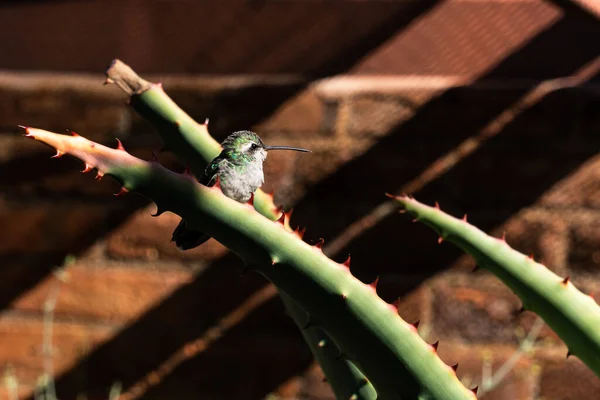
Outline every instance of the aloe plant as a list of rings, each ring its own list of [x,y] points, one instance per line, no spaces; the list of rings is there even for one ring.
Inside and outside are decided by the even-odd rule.
[[[376,295],[376,281],[366,286],[349,272],[350,259],[340,264],[325,256],[321,250],[322,241],[313,246],[302,241],[302,231],[290,229],[289,215],[274,205],[272,197],[259,190],[248,204],[240,204],[222,195],[218,183],[210,188],[199,184],[190,173],[178,174],[164,168],[155,160],[148,162],[129,155],[119,141],[115,150],[76,135],[61,135],[36,128],[25,128],[27,135],[57,149],[56,158],[68,153],[84,162],[86,172],[97,169],[97,179],[109,174],[122,185],[121,195],[133,191],[149,198],[157,204],[156,216],[168,211],[179,215],[186,220],[189,227],[205,232],[226,246],[245,261],[247,269],[253,269],[265,276],[279,289],[284,303],[320,364],[338,398],[361,399],[420,399],[455,400],[475,398],[476,391],[465,388],[456,377],[456,368],[447,366],[437,355],[437,342],[431,345],[424,342],[413,325],[406,323],[398,314],[396,305],[386,303]],[[494,238],[467,223],[466,219],[456,219],[444,213],[437,207],[426,206],[407,196],[391,197],[420,220],[438,232],[440,241],[452,242],[474,257],[480,267],[486,268],[497,276],[522,299],[524,308],[538,314],[567,344],[570,353],[578,357],[600,377],[600,309],[594,300],[575,288],[568,277],[560,277],[532,259],[510,248],[504,239]],[[160,85],[143,80],[127,66],[116,59],[107,72],[107,83],[114,83],[131,96],[131,106],[155,126],[166,144],[196,175],[201,174],[205,164],[219,153],[221,147],[208,133],[207,124],[198,124],[169,98]]]
[[[97,168],[97,176],[110,175],[122,185],[122,194],[132,191],[148,197],[157,204],[157,215],[167,211],[178,214],[187,221],[190,227],[207,233],[244,259],[249,269],[255,269],[293,299],[307,312],[309,324],[322,328],[336,344],[342,356],[352,360],[371,382],[381,399],[407,399],[426,398],[444,400],[473,399],[476,395],[460,383],[453,368],[445,364],[437,355],[437,343],[431,346],[422,340],[414,326],[401,319],[395,306],[385,302],[377,296],[374,283],[368,286],[349,274],[349,261],[341,264],[326,257],[321,250],[322,242],[312,246],[302,241],[299,232],[292,232],[285,228],[286,213],[282,213],[277,221],[273,221],[256,212],[252,204],[241,204],[222,195],[218,184],[210,188],[201,185],[188,175],[174,173],[154,162],[143,161],[127,153],[119,143],[118,149],[112,149],[78,136],[61,135],[40,129],[26,128],[26,135],[54,147],[58,155],[69,154],[84,162],[86,171]]]
[[[133,69],[116,58],[106,72],[106,84],[111,83],[116,85],[130,96],[129,105],[155,127],[164,142],[166,147],[176,154],[182,163],[188,165],[193,175],[201,176],[205,166],[221,152],[221,146],[208,132],[208,119],[201,123],[197,123],[171,99],[163,89],[162,85],[150,82],[137,75]],[[319,363],[335,394],[340,398],[355,396],[356,400],[374,400],[377,394],[371,384],[357,368],[348,360],[337,357],[337,353],[331,350],[332,346],[320,347],[319,343],[332,341],[321,329],[308,326],[302,329],[302,334],[315,358]],[[253,203],[256,210],[271,220],[277,220],[282,211],[273,202],[273,196],[260,190],[255,191]],[[302,319],[306,313],[300,306],[287,296],[282,296],[282,300],[290,315],[300,327],[303,323]],[[289,217],[285,221],[285,226],[289,229]]]
[[[494,238],[466,222],[466,216],[462,219],[455,218],[441,211],[439,206],[433,207],[427,206],[407,196],[390,196],[398,201],[405,210],[415,215],[417,220],[433,228],[439,235],[439,241],[447,241],[456,245],[464,251],[474,257],[478,267],[485,268],[502,280],[523,302],[523,308],[537,314],[558,334],[568,347],[570,355],[577,356],[600,377],[600,308],[592,297],[583,293],[574,286],[568,277],[560,277],[532,258],[512,249],[506,242],[505,238]]]

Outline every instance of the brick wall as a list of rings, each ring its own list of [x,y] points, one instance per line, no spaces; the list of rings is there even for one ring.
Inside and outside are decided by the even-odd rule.
[[[291,225],[308,226],[307,242],[323,237],[333,258],[341,261],[351,252],[354,274],[367,282],[380,275],[379,295],[387,301],[402,296],[400,313],[407,321],[421,320],[419,331],[429,343],[440,340],[440,356],[449,364],[459,363],[458,376],[472,386],[479,383],[486,364],[495,371],[516,352],[519,338],[536,326],[535,314],[517,312],[522,305],[514,295],[485,271],[472,272],[473,262],[446,242],[439,246],[432,231],[382,206],[385,192],[409,191],[426,204],[436,201],[453,216],[468,213],[470,222],[497,236],[506,230],[508,242],[572,281],[586,292],[600,294],[600,226],[598,57],[600,45],[585,40],[598,35],[600,27],[589,1],[487,0],[368,2],[293,1],[288,9],[279,2],[235,2],[225,14],[216,2],[180,2],[167,13],[163,1],[15,2],[0,14],[0,31],[12,40],[0,42],[0,67],[18,70],[100,71],[113,56],[119,56],[139,70],[221,74],[216,76],[159,74],[147,78],[162,81],[168,93],[199,122],[210,117],[210,132],[220,139],[235,129],[254,129],[269,143],[312,148],[313,154],[274,152],[267,161],[265,190],[275,192],[276,203],[295,209]],[[52,360],[60,399],[105,398],[114,382],[122,383],[125,399],[245,399],[279,398],[332,399],[332,394],[272,287],[256,274],[240,276],[241,262],[213,240],[190,252],[179,252],[168,240],[179,218],[171,213],[153,219],[154,206],[133,195],[116,198],[117,184],[78,173],[81,164],[68,158],[48,159],[54,152],[17,134],[17,123],[61,132],[67,128],[113,147],[118,136],[130,152],[145,159],[162,146],[153,129],[128,109],[118,88],[101,86],[101,74],[32,73],[0,71],[0,268],[0,364],[15,372],[23,399],[29,397]],[[538,334],[533,353],[522,356],[502,383],[483,398],[498,400],[596,399],[600,381],[574,357],[566,358],[566,347],[545,325]],[[44,325],[51,299],[57,300],[52,318],[52,352],[44,348]],[[60,283],[53,272],[69,253],[77,260],[66,268],[67,281]],[[171,154],[160,151],[160,161],[171,169],[182,170]],[[299,36],[281,34],[296,26],[306,27]],[[338,74],[343,75],[311,82],[305,77]],[[569,80],[540,85],[543,80],[571,76]],[[118,15],[101,12],[121,3]],[[231,75],[227,73],[259,73],[263,75]],[[26,16],[28,30],[20,29]]]
[[[155,132],[122,104],[123,97],[116,88],[100,86],[101,76],[78,76],[2,75],[0,90],[4,113],[1,214],[3,233],[0,249],[3,311],[0,318],[0,360],[12,366],[26,394],[44,371],[43,330],[44,305],[58,283],[51,271],[69,253],[77,254],[77,261],[67,267],[68,280],[59,287],[53,325],[53,358],[59,393],[66,399],[82,393],[99,396],[118,380],[132,398],[144,393],[149,398],[260,398],[270,392],[289,397],[332,398],[299,335],[276,296],[260,276],[239,276],[242,264],[214,241],[190,252],[179,252],[168,240],[179,217],[169,214],[152,219],[154,207],[135,197],[113,198],[116,184],[77,173],[80,164],[68,158],[48,160],[53,151],[15,134],[14,124],[23,123],[58,130],[68,127],[109,145],[117,135],[133,153],[145,158],[160,145]],[[484,81],[464,86],[458,77],[439,77],[434,79],[347,77],[316,81],[300,91],[298,81],[164,78],[165,89],[197,118],[217,114],[210,128],[220,137],[241,123],[254,127],[268,143],[309,147],[314,154],[279,153],[268,157],[265,190],[274,191],[277,203],[296,209],[291,223],[309,227],[307,241],[340,239],[349,224],[360,219],[384,200],[383,192],[400,190],[412,181],[416,196],[425,202],[440,201],[443,208],[458,216],[467,211],[471,222],[497,235],[506,229],[509,244],[542,260],[560,275],[571,275],[575,284],[592,293],[600,291],[597,223],[600,205],[597,100],[594,86],[557,90],[514,113],[514,119],[483,141],[472,154],[453,153],[464,141],[486,132],[491,122],[535,88],[535,83],[498,84]],[[380,295],[388,300],[402,294],[401,315],[409,321],[421,319],[421,332],[428,341],[441,340],[440,354],[447,363],[460,363],[459,376],[474,384],[480,379],[484,359],[496,368],[517,350],[517,332],[529,332],[536,318],[529,313],[519,314],[520,301],[487,272],[471,273],[471,261],[447,244],[437,245],[433,232],[393,213],[346,243],[342,241],[333,257],[339,259],[352,252],[354,273],[366,280],[381,273]],[[542,395],[545,399],[592,398],[598,389],[597,379],[575,358],[565,360],[566,348],[546,327],[539,334],[534,354],[523,356],[503,383],[485,398],[530,400]],[[450,154],[459,154],[452,168],[427,175],[432,164]],[[251,121],[276,99],[283,102],[264,120]],[[182,168],[164,151],[160,160],[175,169]],[[265,104],[251,101],[258,96]]]

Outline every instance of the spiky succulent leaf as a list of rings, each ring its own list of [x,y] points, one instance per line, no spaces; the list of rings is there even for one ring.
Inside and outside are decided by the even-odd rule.
[[[500,279],[522,300],[524,308],[538,314],[561,338],[567,345],[571,354],[577,356],[600,377],[600,308],[594,299],[578,290],[571,282],[569,278],[562,278],[531,258],[511,248],[503,238],[494,238],[468,223],[465,218],[457,219],[443,212],[437,207],[427,206],[407,196],[398,196],[397,200],[406,210],[415,215],[417,220],[433,228],[439,235],[440,239],[453,243],[467,253],[474,257],[478,267],[486,268]]]
[[[138,75],[127,65],[116,58],[106,72],[107,82],[115,84],[130,96],[130,104],[141,116],[154,125],[168,149],[177,155],[180,161],[189,166],[194,176],[201,176],[207,163],[219,154],[221,150],[221,146],[208,132],[207,122],[199,124],[178,106],[164,91],[161,84],[153,83],[143,79]],[[254,206],[260,213],[273,220],[278,218],[280,212],[273,204],[272,196],[259,189],[255,192]]]
[[[185,163],[190,166],[190,170],[197,176],[202,175],[203,167],[221,152],[221,147],[208,132],[207,121],[200,125],[186,113],[166,94],[161,85],[149,82],[137,75],[130,67],[119,60],[114,60],[106,72],[107,82],[115,84],[131,96],[130,104],[138,113],[155,126],[164,143]],[[342,358],[328,358],[331,352],[320,349],[317,344],[322,340],[331,341],[323,331],[309,327],[301,331],[306,340],[317,340],[313,342],[308,342],[309,347],[320,364],[335,393],[349,398],[353,395],[344,396],[348,393],[356,394],[356,400],[374,400],[376,396],[373,387],[351,362]],[[274,204],[272,196],[258,190],[253,201],[256,210],[272,220],[279,218],[280,213]],[[295,304],[293,310],[288,310],[293,318],[303,313]],[[293,304],[284,300],[286,308]],[[284,223],[289,229],[289,217]]]
[[[153,162],[142,161],[119,149],[111,149],[78,136],[73,137],[27,127],[27,135],[52,146],[62,153],[68,153],[79,158],[88,166],[99,169],[99,173],[113,176],[129,191],[135,191],[153,200],[157,205],[159,212],[170,211],[182,216],[191,227],[207,233],[244,259],[249,268],[254,268],[296,301],[308,314],[311,323],[322,328],[342,350],[344,356],[352,360],[371,381],[380,399],[416,399],[425,393],[438,400],[472,399],[476,396],[460,383],[453,368],[448,366],[438,357],[435,347],[424,342],[414,327],[401,319],[396,308],[380,299],[372,285],[365,285],[351,275],[347,267],[326,257],[319,247],[306,244],[293,232],[286,230],[281,221],[270,221],[247,204],[241,204],[223,195],[218,185],[210,188],[201,185],[187,175],[176,174]]]
[[[319,327],[305,327],[310,320],[306,312],[294,302],[294,300],[285,293],[281,293],[282,300],[291,316],[299,328],[311,351],[320,365],[337,398],[358,400],[367,399],[377,399],[377,393],[370,383],[358,369],[350,362],[340,356],[340,351],[332,340]]]

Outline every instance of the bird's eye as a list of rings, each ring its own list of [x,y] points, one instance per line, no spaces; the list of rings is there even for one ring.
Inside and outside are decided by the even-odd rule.
[[[256,150],[259,146],[255,143],[251,143],[253,144],[249,147],[253,150]]]

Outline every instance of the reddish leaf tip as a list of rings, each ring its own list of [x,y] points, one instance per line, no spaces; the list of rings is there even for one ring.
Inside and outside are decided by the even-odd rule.
[[[121,141],[117,138],[116,139],[118,143],[117,149],[122,151],[126,151]]]
[[[282,225],[285,225],[286,215],[285,211],[284,213],[283,211],[280,216],[277,220],[276,222]]]
[[[506,242],[506,231],[503,231],[501,238],[502,241]]]
[[[32,128],[21,125],[19,125],[17,126],[25,131],[24,136],[27,137],[35,139],[35,135],[29,130]]]
[[[114,194],[114,196],[121,196],[129,192],[129,190],[124,187],[122,187],[119,192]]]
[[[439,340],[437,341],[431,345],[433,349],[437,352],[437,350],[439,346]]]
[[[205,118],[203,125],[208,126],[209,124],[209,118]]]
[[[250,206],[254,207],[254,193],[251,193],[249,200],[247,202]]]
[[[437,240],[438,244],[441,244],[444,240],[445,239],[441,236],[439,236],[438,241]]]
[[[463,216],[462,220],[465,222],[467,222],[467,216],[466,212]]]
[[[415,321],[417,322],[412,323],[412,326],[416,329],[418,329],[420,322],[420,320]]]
[[[455,372],[457,371],[459,364],[457,363],[452,366],[451,367]]]
[[[534,256],[533,253],[530,253],[528,257],[530,260],[534,260]]]
[[[476,395],[478,391],[478,386],[476,386],[472,389],[470,389],[471,392]]]
[[[439,210],[440,210],[440,207],[438,202],[436,200],[435,204],[435,208]]]
[[[318,242],[313,246],[318,249],[322,249],[322,247],[324,243],[324,239],[322,238],[320,238]]]
[[[394,195],[390,193],[387,193],[386,191],[385,196],[387,196],[389,198],[394,199],[398,199],[399,197]]]
[[[564,278],[562,282],[563,285],[567,285],[570,281],[570,276],[568,276]]]
[[[351,264],[351,257],[349,254],[347,258],[343,263],[343,265],[348,268],[350,268]]]
[[[69,132],[73,137],[80,137],[80,135],[73,131],[69,129],[66,129],[68,133]]]
[[[94,168],[91,165],[87,164],[85,164],[85,168],[80,172],[85,173],[89,172]]]
[[[297,227],[295,231],[296,235],[301,239],[303,239],[304,235],[306,231],[306,227],[300,229]]]
[[[289,210],[290,211],[285,212],[286,220],[289,222],[291,219],[291,217],[293,213],[294,209],[293,208]]]
[[[369,284],[369,285],[372,289],[376,291],[379,280],[379,276],[377,276],[374,281]]]
[[[101,171],[98,171],[96,176],[95,177],[96,180],[101,180],[104,175]]]
[[[51,158],[58,158],[62,157],[65,153],[59,150],[57,150],[55,155],[51,156]]]

